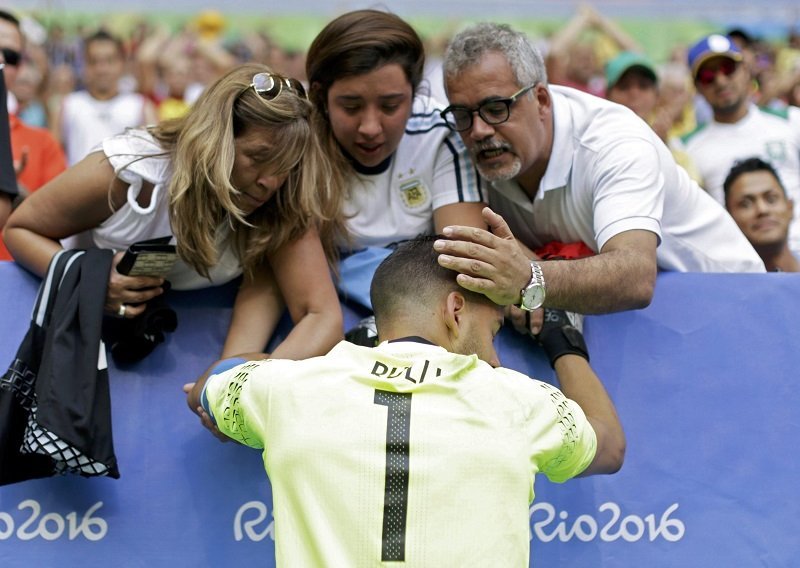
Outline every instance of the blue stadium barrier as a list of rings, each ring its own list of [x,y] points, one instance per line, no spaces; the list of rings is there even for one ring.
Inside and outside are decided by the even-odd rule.
[[[800,317],[800,274],[715,275],[660,274],[653,304],[645,310],[586,318],[585,326],[592,362],[615,401],[628,437],[627,459],[620,474],[573,480],[559,486],[537,477],[535,503],[531,506],[532,566],[587,567],[625,567],[796,566],[800,555],[800,458],[793,448],[800,438],[798,321]],[[274,565],[271,491],[258,452],[232,443],[222,445],[207,433],[186,406],[182,385],[198,376],[219,352],[228,325],[235,285],[169,295],[180,321],[177,331],[145,360],[129,369],[110,368],[114,439],[122,477],[118,480],[69,476],[30,481],[0,488],[0,566],[7,568],[58,566],[140,567]],[[26,329],[39,280],[11,263],[0,262],[0,366],[8,366]],[[544,356],[526,339],[504,329],[498,349],[504,365],[546,380],[553,378]],[[359,317],[346,308],[348,325]]]

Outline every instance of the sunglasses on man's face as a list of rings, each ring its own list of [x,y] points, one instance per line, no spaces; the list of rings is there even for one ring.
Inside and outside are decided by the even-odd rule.
[[[300,81],[292,78],[287,78],[273,73],[262,72],[253,76],[252,81],[248,88],[253,88],[256,93],[262,98],[266,100],[273,100],[281,93],[284,88],[294,92],[298,97],[308,99],[305,89]]]
[[[715,81],[718,74],[721,73],[726,77],[730,76],[735,72],[738,67],[738,63],[730,59],[724,58],[720,60],[718,65],[712,67],[710,66],[706,66],[700,69],[697,74],[696,81],[703,86],[707,86],[711,84]]]
[[[22,57],[20,52],[13,49],[3,47],[5,48],[0,48],[5,64],[13,66],[17,66],[19,64]]]

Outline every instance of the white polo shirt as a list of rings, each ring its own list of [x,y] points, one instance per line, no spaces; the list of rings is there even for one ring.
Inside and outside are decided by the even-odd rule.
[[[649,230],[659,237],[657,260],[659,268],[665,270],[708,272],[765,272],[763,263],[728,213],[692,180],[683,168],[677,166],[670,151],[646,123],[625,107],[570,88],[549,85],[553,106],[554,131],[552,152],[538,191],[532,202],[514,180],[488,184],[490,205],[507,220],[516,237],[532,249],[552,241],[570,242],[582,241],[597,253],[615,235],[631,229]]]
[[[201,403],[214,416],[221,432],[251,447],[263,449],[263,461],[273,489],[277,566],[373,567],[388,562],[404,562],[403,566],[528,566],[530,545],[529,506],[534,497],[534,477],[538,472],[559,483],[580,473],[593,461],[596,450],[596,434],[580,407],[556,388],[508,369],[491,367],[473,355],[457,355],[413,337],[368,349],[342,341],[328,355],[299,361],[273,360],[246,363],[208,378]]]
[[[82,159],[97,147],[104,139],[124,132],[126,128],[143,125],[145,120],[144,112],[146,101],[143,95],[136,93],[121,93],[111,99],[105,100],[94,99],[87,91],[76,91],[65,96],[62,105],[61,133],[69,165],[73,165]]]
[[[746,115],[733,125],[713,121],[684,136],[682,140],[686,151],[694,162],[702,178],[705,189],[724,207],[724,181],[735,162],[746,158],[757,157],[770,163],[777,172],[789,198],[795,201],[794,218],[790,227],[790,249],[800,252],[800,108],[790,107],[781,112],[764,110],[751,104]]]
[[[459,135],[450,131],[439,115],[439,104],[427,96],[417,96],[414,101],[413,110],[398,148],[381,170],[355,174],[344,209],[354,241],[352,247],[357,249],[369,246],[383,247],[395,242],[434,232],[433,214],[436,209],[449,204],[486,201],[482,189],[482,182]]]

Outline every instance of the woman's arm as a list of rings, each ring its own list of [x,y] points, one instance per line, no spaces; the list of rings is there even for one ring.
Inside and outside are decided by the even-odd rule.
[[[20,204],[8,220],[5,235],[8,247],[18,263],[38,275],[43,276],[53,255],[62,248],[58,240],[96,227],[111,215],[110,200],[117,206],[124,203],[126,186],[114,176],[114,172],[101,153],[95,153],[58,176]]]
[[[274,358],[301,359],[324,354],[343,337],[343,319],[339,300],[334,287],[319,237],[315,230],[310,230],[298,239],[285,245],[270,257],[271,269],[263,269],[251,280],[246,280],[237,296],[231,324],[221,356],[225,357],[244,352],[263,351],[279,320],[285,304],[295,325],[286,338],[272,353]]]
[[[246,276],[237,294],[233,309],[232,318],[221,356],[224,359],[245,352],[263,352],[283,313],[285,306],[271,267],[267,263],[258,269],[253,277]]]
[[[8,220],[4,234],[7,247],[18,263],[41,277],[46,273],[50,260],[62,248],[59,240],[96,227],[108,218],[114,211],[125,203],[128,186],[116,177],[111,166],[101,152],[92,154],[45,185],[22,202]],[[145,305],[134,306],[128,305],[145,302],[163,292],[160,286],[163,282],[161,278],[138,276],[124,276],[117,273],[115,267],[122,255],[121,251],[115,257],[109,280],[109,287],[105,305],[107,313],[116,313],[122,304],[127,304],[127,317],[134,317],[144,311]]]
[[[444,227],[454,225],[458,225],[476,227],[483,229],[489,228],[483,218],[482,210],[487,206],[482,202],[461,202],[442,206],[434,210],[434,224],[436,233],[440,234]]]
[[[277,283],[294,324],[293,329],[286,338],[271,354],[276,358],[300,359],[325,354],[337,343],[343,339],[343,317],[341,307],[317,230],[310,229],[298,239],[285,245],[276,253],[271,256],[270,260]]]

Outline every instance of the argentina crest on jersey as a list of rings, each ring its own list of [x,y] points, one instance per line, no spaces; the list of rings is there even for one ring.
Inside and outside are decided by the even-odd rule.
[[[430,199],[430,193],[421,178],[415,177],[411,177],[404,180],[402,174],[400,177],[399,189],[403,204],[409,209],[416,209],[428,206]]]

